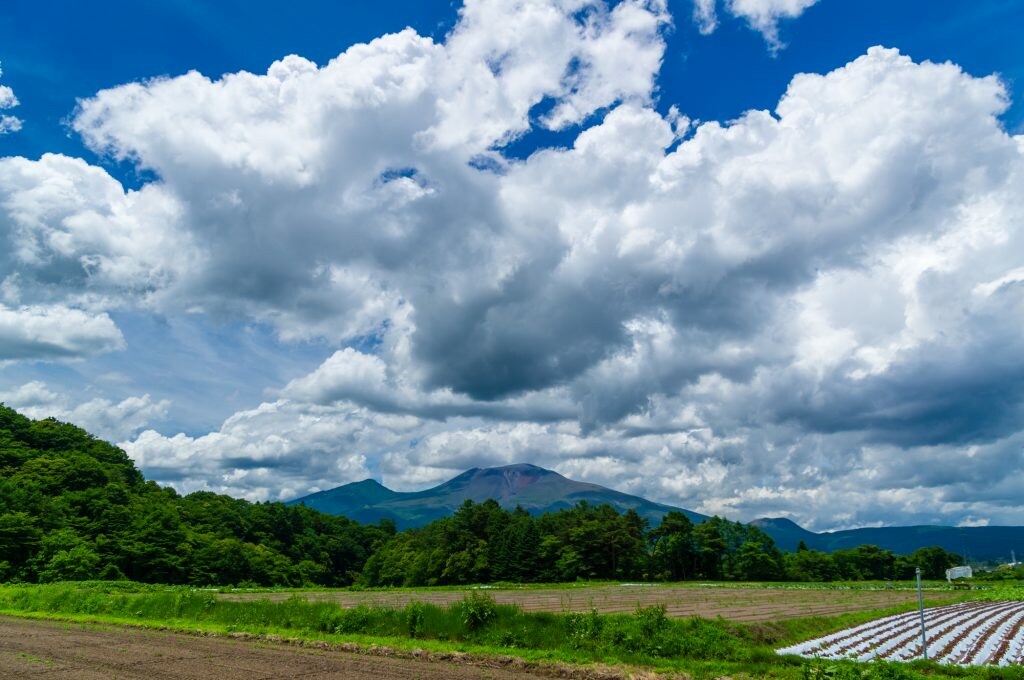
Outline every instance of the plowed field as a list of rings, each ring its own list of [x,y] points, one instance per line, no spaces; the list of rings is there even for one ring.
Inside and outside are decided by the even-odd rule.
[[[925,609],[925,622],[928,658],[948,665],[1007,665],[1024,663],[1024,602],[968,602],[954,605]],[[817,657],[833,659],[852,658],[863,661],[878,659],[905,661],[922,657],[921,631],[919,613],[915,612],[887,617],[820,638],[779,650],[779,654],[796,654],[810,658]]]
[[[597,610],[602,613],[632,613],[637,607],[665,604],[668,616],[679,617],[699,616],[749,622],[832,615],[849,612],[882,609],[916,601],[916,593],[909,590],[884,590],[704,587],[696,586],[634,586],[610,585],[552,589],[486,590],[498,603],[516,604],[525,611],[567,612]],[[401,608],[411,601],[445,605],[460,601],[468,591],[402,591],[351,592],[343,591],[303,592],[299,596],[310,600],[335,602],[346,608],[364,604]],[[292,596],[288,593],[236,593],[219,596],[231,600],[263,599],[282,600]],[[942,604],[955,599],[956,593],[938,592],[925,595],[929,604]]]
[[[281,678],[371,680],[461,680],[489,678],[495,680],[530,680],[538,677],[526,671],[467,664],[364,655],[339,651],[310,649],[275,643],[246,641],[212,637],[200,637],[130,628],[88,626],[0,617],[0,678],[64,680],[268,680]]]

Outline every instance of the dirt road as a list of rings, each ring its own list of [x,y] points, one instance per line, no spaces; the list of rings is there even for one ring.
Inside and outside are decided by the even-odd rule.
[[[506,668],[490,668],[470,664],[395,658],[298,647],[280,643],[260,642],[196,636],[118,627],[74,624],[0,617],[0,678],[62,680],[269,680],[278,678],[376,680],[432,679],[441,680],[485,679],[502,680],[530,680],[539,676]]]

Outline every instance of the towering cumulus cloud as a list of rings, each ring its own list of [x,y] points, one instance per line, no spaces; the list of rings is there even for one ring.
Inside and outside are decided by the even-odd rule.
[[[1009,102],[1004,83],[878,47],[826,74],[795,75],[773,111],[750,111],[728,124],[660,114],[653,101],[670,18],[663,3],[475,0],[442,43],[405,31],[352,47],[322,67],[295,55],[272,64],[265,74],[233,73],[214,80],[197,73],[114,87],[82,102],[72,125],[93,150],[152,172],[153,181],[128,191],[101,169],[63,156],[0,159],[0,224],[3,307],[0,323],[0,358],[107,352],[123,342],[108,313],[127,309],[171,315],[203,313],[267,324],[286,342],[308,338],[337,349],[317,369],[271,389],[267,402],[233,416],[206,435],[125,434],[124,448],[152,475],[186,489],[209,487],[257,498],[289,497],[377,473],[399,488],[423,485],[469,466],[530,461],[687,507],[739,517],[786,513],[812,526],[873,522],[893,514],[912,519],[1024,521],[1020,514],[1024,396],[1024,139],[1008,134],[998,118]],[[776,23],[813,3],[733,1],[726,5],[777,45]],[[4,342],[3,315],[81,315],[76,336],[40,330]],[[575,141],[516,160],[503,151],[508,143],[539,128],[570,131]],[[714,5],[700,2],[703,20],[714,23]]]

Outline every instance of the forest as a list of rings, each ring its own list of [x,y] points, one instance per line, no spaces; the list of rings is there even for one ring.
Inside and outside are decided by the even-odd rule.
[[[583,504],[534,517],[522,509],[504,510],[494,501],[466,502],[451,515],[421,528],[397,532],[392,522],[366,525],[306,508],[274,502],[255,503],[205,491],[184,495],[145,479],[125,452],[77,427],[51,419],[32,420],[0,404],[0,582],[46,582],[93,579],[202,585],[302,586],[414,586],[498,582],[560,582],[588,579],[663,581],[701,580],[814,581],[912,578],[917,566],[927,578],[942,578],[944,570],[961,559],[937,546],[901,556],[869,544],[828,554],[804,548],[784,554],[760,528],[715,517],[696,525],[680,512],[670,512],[654,527],[634,512],[619,513],[610,506]]]

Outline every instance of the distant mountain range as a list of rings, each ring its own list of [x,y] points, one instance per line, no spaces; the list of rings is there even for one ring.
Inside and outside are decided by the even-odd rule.
[[[633,508],[654,527],[669,510],[682,512],[695,522],[702,522],[708,516],[685,509],[662,504],[594,484],[571,480],[553,471],[529,463],[491,468],[473,468],[436,487],[416,492],[395,492],[370,479],[319,492],[291,501],[329,514],[342,515],[363,523],[374,523],[386,518],[393,520],[400,529],[422,526],[437,519],[451,515],[467,499],[478,502],[493,498],[503,507],[511,509],[518,505],[535,515],[570,507],[583,500],[593,504],[609,504],[621,513]],[[937,545],[956,553],[966,552],[971,561],[1008,561],[1012,550],[1024,556],[1024,527],[998,526],[986,527],[913,526],[865,528],[819,533],[810,531],[785,518],[763,518],[750,522],[769,534],[783,551],[794,551],[802,540],[809,548],[826,552],[871,543],[902,555],[923,547]]]
[[[786,518],[763,518],[750,522],[772,536],[778,546],[785,551],[794,551],[801,540],[811,549],[829,552],[865,544],[873,544],[900,554],[906,554],[925,546],[940,546],[949,551],[966,556],[972,562],[1009,562],[1012,549],[1019,556],[1024,555],[1024,527],[1010,526],[957,527],[934,525],[923,525],[863,528],[817,533],[807,530]]]

